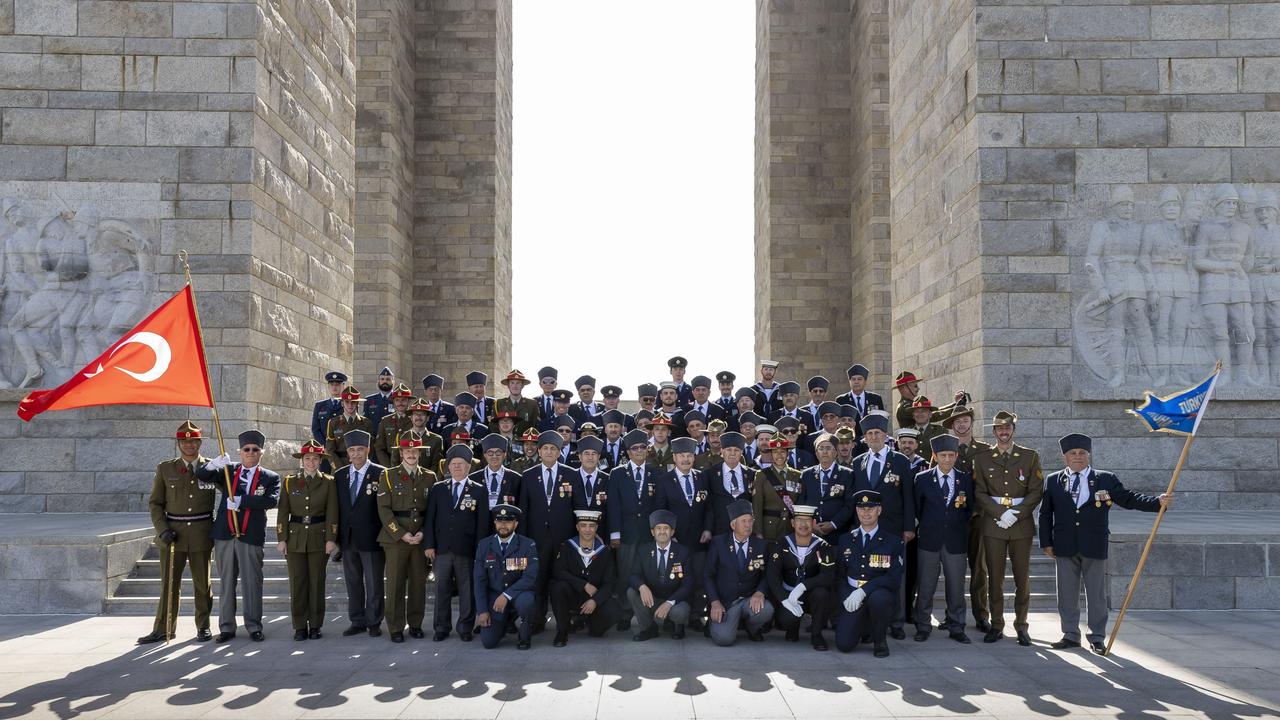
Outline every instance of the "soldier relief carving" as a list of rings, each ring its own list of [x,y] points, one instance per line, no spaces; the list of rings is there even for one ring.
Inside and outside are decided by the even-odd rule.
[[[57,385],[94,358],[143,317],[155,300],[154,242],[133,221],[99,217],[91,207],[74,210],[62,203],[6,198],[0,202],[0,335],[7,335],[0,358],[0,388],[31,388]]]
[[[1074,321],[1078,357],[1093,373],[1113,387],[1176,385],[1198,380],[1218,357],[1225,366],[1219,382],[1259,386],[1280,384],[1280,203],[1275,190],[1247,185],[1223,184],[1206,188],[1163,187],[1141,218],[1132,188],[1123,184],[1111,188],[1106,217],[1091,224],[1085,254],[1086,292],[1076,307]]]

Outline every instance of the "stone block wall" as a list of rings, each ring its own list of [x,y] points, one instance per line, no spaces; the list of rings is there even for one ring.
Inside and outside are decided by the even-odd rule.
[[[1273,535],[1240,543],[1240,537],[1219,536],[1178,542],[1166,536],[1153,544],[1131,604],[1133,609],[1280,609],[1280,544]],[[1113,540],[1108,564],[1110,604],[1115,609],[1122,604],[1145,542],[1145,537],[1125,537],[1119,541]]]
[[[824,0],[801,4],[763,0],[757,5],[756,242],[756,352],[760,359],[774,357],[785,362],[780,376],[802,381],[815,374],[824,374],[840,383],[851,353],[853,289],[850,242],[851,141],[850,6],[847,0]]]
[[[428,0],[418,3],[415,31],[414,259],[412,332],[413,379],[434,371],[447,378],[446,392],[464,390],[463,375],[477,369],[494,376],[510,369],[510,246],[511,0]]]
[[[354,190],[354,4],[340,1],[168,2],[85,0],[67,3],[0,2],[0,167],[0,197],[12,198],[0,233],[6,242],[5,295],[0,360],[7,385],[21,385],[31,373],[20,347],[30,345],[42,376],[28,387],[58,385],[183,284],[177,252],[189,252],[212,379],[227,436],[257,425],[272,439],[265,462],[279,468],[293,464],[284,452],[303,438],[324,369],[351,362],[352,201]],[[154,461],[173,455],[172,430],[188,415],[208,428],[208,410],[120,406],[50,414],[22,424],[14,410],[25,389],[0,390],[0,454],[7,460],[2,511],[114,511],[143,509]],[[15,283],[37,264],[31,249],[41,238],[68,243],[70,257],[87,258],[87,272],[67,267],[77,281],[52,321],[37,310],[55,298],[40,294],[42,278],[23,291]]]
[[[1203,312],[1196,295],[1207,286],[1191,279],[1188,298],[1176,302],[1165,274],[1147,288],[1139,275],[1114,264],[1125,243],[1161,229],[1162,196],[1176,191],[1174,232],[1189,263],[1224,184],[1244,201],[1236,226],[1253,242],[1266,235],[1254,210],[1260,192],[1280,190],[1280,137],[1271,132],[1280,80],[1280,4],[1239,2],[1181,5],[1140,2],[1064,3],[1016,0],[997,4],[978,3],[976,15],[981,277],[984,316],[979,337],[983,369],[983,415],[1008,407],[1020,415],[1019,435],[1044,453],[1050,467],[1062,463],[1053,440],[1070,431],[1085,431],[1103,439],[1095,446],[1095,464],[1117,470],[1129,485],[1151,491],[1165,486],[1183,441],[1151,435],[1123,411],[1140,401],[1144,388],[1166,393],[1197,381],[1212,369],[1214,319]],[[1271,469],[1280,457],[1275,385],[1262,373],[1247,379],[1237,367],[1236,377],[1220,386],[1182,479],[1180,508],[1275,509],[1280,501]],[[1101,270],[1110,278],[1108,292],[1135,287],[1145,318],[1129,326],[1115,324],[1113,304],[1100,294]],[[1114,200],[1134,199],[1132,223],[1115,219]],[[1151,327],[1156,339],[1149,360],[1141,356],[1141,326]],[[1170,321],[1162,325],[1151,298],[1168,304]],[[1090,258],[1090,238],[1097,236],[1104,251]]]

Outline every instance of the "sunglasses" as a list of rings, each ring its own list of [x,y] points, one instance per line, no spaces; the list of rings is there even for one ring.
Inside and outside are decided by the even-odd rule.
[[[800,432],[796,429],[786,429],[781,431],[783,435],[784,434],[791,435],[797,434]]]
[[[243,452],[249,452],[251,453],[262,452],[262,449],[258,447],[242,447],[241,450]]]

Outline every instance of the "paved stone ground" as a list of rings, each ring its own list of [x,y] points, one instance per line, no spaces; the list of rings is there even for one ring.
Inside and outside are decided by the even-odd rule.
[[[813,653],[805,643],[787,644],[774,632],[765,643],[716,648],[701,637],[635,643],[614,634],[604,640],[574,637],[566,649],[551,648],[549,635],[538,636],[530,652],[518,652],[512,642],[487,652],[476,643],[412,641],[396,646],[384,638],[340,638],[344,622],[334,617],[323,640],[293,643],[285,617],[270,618],[267,642],[255,645],[242,636],[225,647],[185,640],[166,647],[135,648],[132,639],[150,630],[150,619],[136,617],[0,616],[0,717],[212,718],[379,717],[428,718],[647,718],[936,717],[965,716],[1011,718],[1040,716],[1280,718],[1280,613],[1264,611],[1131,612],[1114,656],[1105,659],[1083,651],[1053,652],[1043,644],[1059,638],[1056,616],[1033,615],[1034,648],[1024,649],[1009,641],[960,647],[936,632],[927,644],[892,641],[893,656],[876,661],[864,647],[850,655]],[[186,617],[179,625],[184,639],[194,632]]]

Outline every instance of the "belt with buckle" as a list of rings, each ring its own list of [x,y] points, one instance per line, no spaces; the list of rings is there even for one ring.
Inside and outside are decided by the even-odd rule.
[[[1005,496],[1005,497],[990,496],[994,502],[1003,507],[1010,508],[1021,504],[1025,498],[1021,497],[1013,498]]]
[[[178,515],[166,513],[166,519],[170,521],[187,522],[191,522],[207,520],[212,520],[213,514],[211,513],[206,513],[190,515]]]
[[[305,525],[310,525],[324,521],[326,517],[324,514],[314,515],[300,515],[290,514],[289,518],[291,523],[299,523]]]
[[[420,517],[422,513],[416,509],[408,512],[395,512],[393,513],[395,517],[403,519],[416,519]]]

